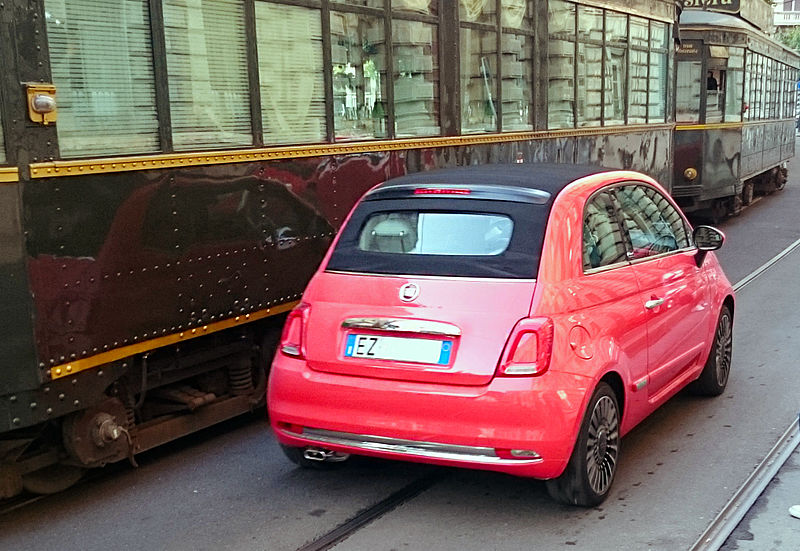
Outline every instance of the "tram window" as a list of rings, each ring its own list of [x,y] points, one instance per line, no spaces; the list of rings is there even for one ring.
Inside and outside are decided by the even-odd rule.
[[[494,1],[490,2],[483,0],[459,0],[459,20],[474,23],[478,23],[495,24],[495,5]]]
[[[207,147],[251,145],[253,141],[251,123],[249,85],[243,3],[238,0],[217,0],[213,2],[189,3],[182,0],[164,0],[163,5],[173,144],[176,150],[197,149]]]
[[[433,0],[392,0],[392,7],[393,11],[411,12],[416,14],[433,15],[437,15],[437,3]],[[380,5],[376,7],[380,7],[384,0],[371,0],[371,1]]]
[[[743,78],[744,50],[740,48],[728,46],[728,68],[726,73],[725,86],[725,121],[742,121],[743,105]]]
[[[628,55],[627,42],[627,15],[606,10],[605,14],[606,44],[604,50],[605,57],[604,86],[604,124],[611,125],[621,125],[626,123],[626,101],[628,81],[627,69],[628,65],[627,60]]]
[[[506,131],[520,131],[533,129],[532,119],[533,115],[532,98],[533,37],[528,35],[518,35],[503,33],[501,42],[503,55],[501,57],[503,79],[502,86],[502,128]]]
[[[603,48],[602,44],[603,36],[603,10],[598,8],[579,6],[578,11],[578,53],[577,64],[578,68],[577,95],[577,112],[578,126],[600,126],[602,113],[603,73]]]
[[[668,25],[660,22],[650,21],[650,73],[648,97],[648,122],[666,121],[666,110],[668,79],[668,50],[671,38]]]
[[[702,68],[701,62],[697,61],[680,61],[677,65],[676,119],[677,122],[684,122],[695,123],[699,122],[700,97]]]
[[[497,130],[497,92],[495,75],[496,57],[496,32],[484,31],[468,28],[462,28],[460,33],[461,89],[462,133],[493,131]]]
[[[355,13],[331,12],[331,44],[334,121],[336,140],[346,140],[388,137],[386,99],[386,49],[383,19]]]
[[[438,107],[438,40],[435,26],[421,22],[400,20],[396,20],[392,22],[394,66],[393,82],[394,86],[395,132],[397,137],[438,135],[440,133]]]
[[[724,71],[720,71],[708,70],[706,80],[706,112],[705,123],[715,123],[722,122],[724,109],[724,88],[725,82],[724,75]]]
[[[110,0],[104,3],[93,0],[45,0],[45,12],[53,82],[57,86],[59,115],[57,131],[62,157],[156,152],[160,148],[155,100],[155,90],[148,4],[147,0]]]
[[[501,25],[504,27],[513,27],[511,28],[534,30],[534,18],[535,8],[533,0],[501,0]]]
[[[549,29],[548,52],[548,127],[552,129],[565,128],[571,128],[575,126],[574,115],[574,101],[575,91],[574,87],[575,49],[575,5],[561,0],[551,0],[548,4],[548,19]]]
[[[647,120],[647,95],[648,73],[648,52],[635,49],[631,49],[631,68],[629,98],[629,106],[628,123],[645,123]]]
[[[255,7],[264,144],[310,143],[324,141],[326,136],[325,99],[323,68],[321,22],[319,10],[285,5],[277,5],[256,1]]]

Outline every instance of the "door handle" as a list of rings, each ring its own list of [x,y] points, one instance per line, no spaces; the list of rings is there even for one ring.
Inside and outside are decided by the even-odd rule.
[[[645,308],[649,309],[653,309],[663,304],[665,299],[661,298],[657,298],[659,299],[652,299],[645,302]]]

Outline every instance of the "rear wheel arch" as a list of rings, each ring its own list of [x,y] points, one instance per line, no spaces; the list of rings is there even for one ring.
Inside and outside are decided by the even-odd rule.
[[[615,371],[609,371],[599,380],[597,384],[604,382],[610,386],[616,395],[621,419],[624,415],[626,403],[625,386],[621,376]]]

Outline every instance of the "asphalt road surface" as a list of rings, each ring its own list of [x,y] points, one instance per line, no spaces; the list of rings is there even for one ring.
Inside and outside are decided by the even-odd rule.
[[[137,457],[140,468],[123,468],[0,516],[0,549],[71,550],[296,550],[427,475],[434,476],[431,486],[357,530],[332,548],[341,551],[579,549],[687,550],[798,415],[800,395],[797,383],[800,276],[800,247],[747,284],[738,294],[732,374],[725,395],[711,399],[679,394],[624,438],[618,477],[609,499],[600,508],[580,509],[555,504],[548,498],[543,483],[497,474],[357,458],[341,471],[321,472],[297,469],[283,457],[262,415],[241,418]],[[728,238],[719,256],[732,283],[741,281],[800,238],[800,166],[798,162],[783,192],[761,199],[743,214],[720,225]]]

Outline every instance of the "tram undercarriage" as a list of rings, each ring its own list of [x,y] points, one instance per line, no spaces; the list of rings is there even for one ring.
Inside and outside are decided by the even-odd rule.
[[[122,374],[105,389],[103,399],[91,406],[54,420],[4,434],[0,442],[0,499],[11,498],[25,491],[38,494],[56,493],[77,482],[88,469],[126,460],[136,466],[135,455],[220,422],[262,407],[264,403],[267,371],[279,334],[280,320],[273,320],[264,328],[242,331],[237,338],[215,346],[202,340],[219,338],[211,336],[120,360]],[[106,365],[95,369],[101,372]]]

